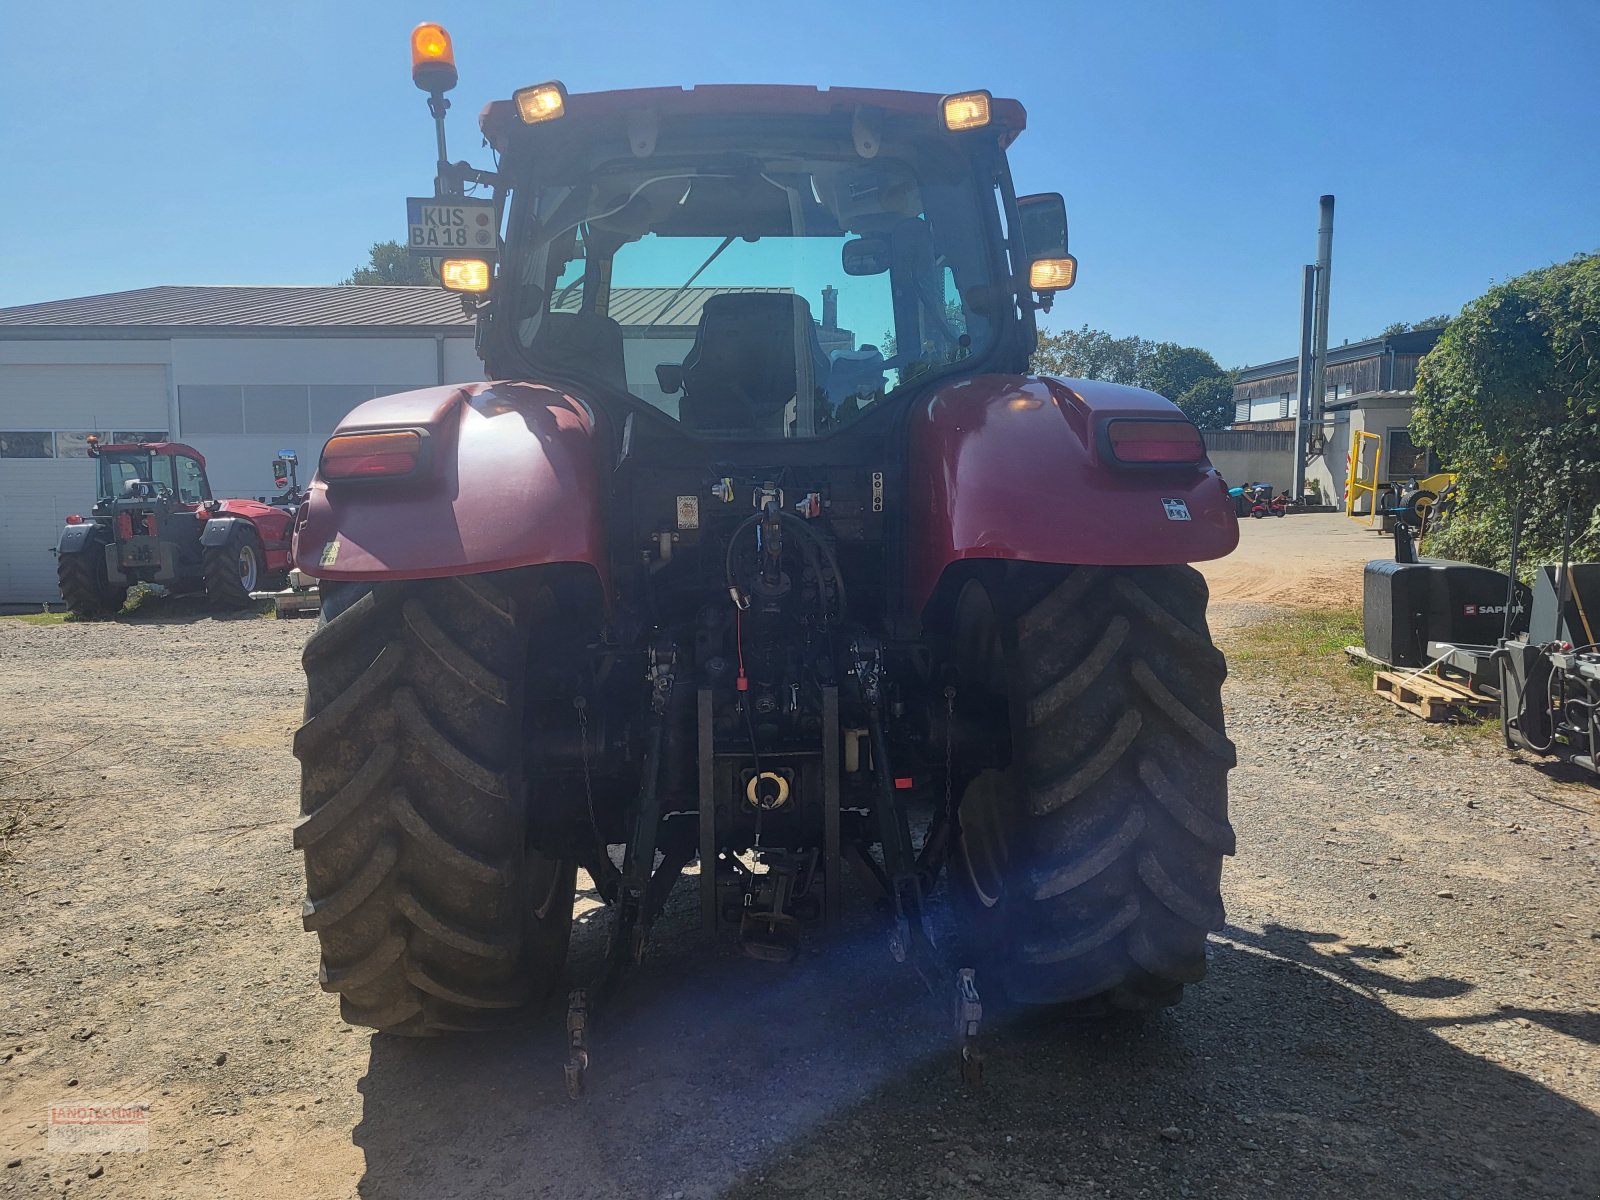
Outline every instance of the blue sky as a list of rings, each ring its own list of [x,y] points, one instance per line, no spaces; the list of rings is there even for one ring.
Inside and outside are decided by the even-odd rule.
[[[407,32],[420,19],[440,19],[452,30],[462,73],[451,119],[452,155],[487,163],[475,131],[477,109],[521,85],[557,76],[573,90],[703,82],[776,82],[895,87],[942,92],[982,86],[1023,100],[1031,123],[1012,154],[1019,189],[1064,192],[1082,275],[1048,320],[1206,346],[1227,366],[1287,355],[1296,347],[1300,266],[1314,255],[1317,195],[1338,196],[1330,335],[1336,341],[1370,335],[1389,322],[1454,310],[1494,281],[1600,246],[1600,5],[1591,0],[1396,0],[962,4],[866,2],[490,3],[81,3],[7,4],[0,74],[0,226],[10,241],[0,262],[0,306],[164,283],[315,283],[336,281],[361,261],[370,242],[403,234],[403,197],[429,190],[433,147],[423,96],[409,82]]]

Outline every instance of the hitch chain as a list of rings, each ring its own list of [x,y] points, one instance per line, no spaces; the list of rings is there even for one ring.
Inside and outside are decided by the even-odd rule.
[[[982,1082],[984,1061],[978,1041],[983,1012],[973,967],[958,968],[955,977],[955,1023],[958,1042],[960,1077],[965,1084],[974,1085]],[[945,686],[943,693],[946,702],[945,753],[945,818],[953,827],[956,817],[953,795],[953,730],[956,690],[955,686]]]
[[[590,1064],[589,1027],[591,1009],[609,998],[628,969],[643,960],[646,934],[645,902],[653,871],[660,817],[659,778],[663,725],[675,685],[676,649],[669,642],[651,647],[646,678],[651,690],[652,729],[640,797],[639,815],[627,846],[613,910],[605,964],[592,988],[570,991],[567,1018],[568,1058],[564,1068],[568,1096],[575,1100],[583,1095],[587,1070]],[[588,765],[586,705],[580,697],[577,703],[587,789]]]

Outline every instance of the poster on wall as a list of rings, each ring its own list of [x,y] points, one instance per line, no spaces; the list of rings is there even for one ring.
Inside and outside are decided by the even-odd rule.
[[[90,431],[56,431],[55,436],[55,456],[59,459],[88,459],[88,439],[92,434],[102,442],[108,441],[108,437],[104,432]]]

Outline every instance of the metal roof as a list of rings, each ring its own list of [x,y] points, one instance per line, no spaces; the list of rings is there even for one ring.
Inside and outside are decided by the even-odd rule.
[[[458,297],[439,288],[398,286],[160,286],[0,309],[0,337],[20,328],[39,329],[96,327],[186,329],[292,328],[299,331],[308,327],[362,328],[471,327]]]
[[[625,328],[654,326],[659,329],[690,328],[697,327],[704,304],[713,296],[732,293],[791,293],[793,289],[752,287],[706,287],[689,287],[681,291],[672,287],[617,288],[612,291],[607,314]]]
[[[467,336],[474,322],[463,312],[459,297],[438,287],[381,286],[160,286],[0,309],[0,339],[49,338],[212,336],[244,332],[273,336],[319,336],[437,334]],[[610,313],[622,326],[654,326],[663,331],[695,327],[706,299],[727,292],[763,292],[791,290],[767,288],[691,287],[674,296],[677,288],[615,288],[610,299]]]
[[[1425,354],[1437,341],[1442,329],[1411,330],[1400,334],[1365,339],[1328,348],[1328,364],[1334,365],[1382,355],[1386,353],[1413,354]],[[1286,358],[1271,362],[1240,368],[1236,382],[1245,383],[1295,373],[1298,369],[1298,358]]]

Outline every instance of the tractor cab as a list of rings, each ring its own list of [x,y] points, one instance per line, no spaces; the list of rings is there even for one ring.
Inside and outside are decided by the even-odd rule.
[[[212,499],[203,456],[189,446],[168,442],[100,445],[91,435],[89,453],[97,462],[98,504],[113,504],[130,499],[166,499],[175,504],[190,509]]]
[[[989,371],[1023,372],[1034,342],[1033,314],[1075,279],[1062,200],[1055,193],[1018,198],[1012,192],[1004,151],[1026,124],[1022,105],[980,91],[953,96],[860,89],[719,86],[568,95],[560,84],[544,84],[486,108],[480,125],[499,156],[493,201],[468,201],[449,194],[460,168],[441,164],[441,196],[413,204],[412,248],[438,258],[440,228],[460,231],[460,257],[444,257],[439,273],[483,320],[483,349],[491,378],[571,378],[620,425],[631,414],[640,427],[689,437],[791,442],[831,437],[934,382]]]

